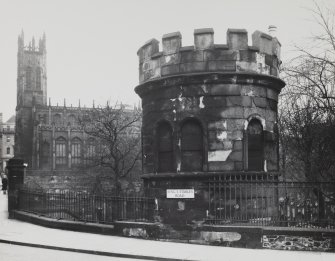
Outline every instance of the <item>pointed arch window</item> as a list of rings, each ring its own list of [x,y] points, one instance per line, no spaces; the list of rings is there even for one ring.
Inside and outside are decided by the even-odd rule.
[[[26,88],[28,89],[32,89],[32,69],[29,65],[26,69]]]
[[[95,156],[96,150],[96,146],[95,139],[93,138],[89,138],[87,142],[86,149],[85,157],[86,165],[91,165],[93,164],[93,160]]]
[[[174,170],[173,155],[173,144],[172,133],[172,129],[171,125],[167,122],[161,122],[157,127],[157,137],[158,159],[158,172],[167,172],[172,171]]]
[[[67,166],[67,151],[66,140],[64,137],[60,137],[56,139],[56,168],[62,168]]]
[[[53,118],[53,122],[57,125],[61,124],[61,120],[62,120],[61,114],[58,113],[54,115]]]
[[[41,80],[42,72],[40,67],[37,67],[36,70],[36,88],[37,90],[41,90]]]
[[[261,123],[258,119],[252,119],[249,123],[247,129],[247,162],[248,170],[255,171],[263,171],[264,169],[264,152],[263,131],[263,127]]]
[[[191,119],[184,122],[181,129],[181,171],[202,171],[203,161],[203,133],[202,128],[199,122],[195,120]]]
[[[68,123],[71,125],[75,125],[77,121],[75,115],[74,114],[70,114],[68,117]]]
[[[42,168],[47,167],[49,166],[50,154],[50,144],[46,141],[45,140],[42,144],[41,153],[41,164]]]
[[[81,164],[82,147],[82,143],[80,139],[76,137],[77,138],[72,139],[71,146],[71,165],[73,166],[77,166]]]
[[[6,150],[7,154],[8,156],[11,152],[10,146],[9,148],[8,146]]]

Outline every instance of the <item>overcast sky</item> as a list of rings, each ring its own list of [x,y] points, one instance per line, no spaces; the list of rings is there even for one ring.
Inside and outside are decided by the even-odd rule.
[[[282,60],[291,57],[294,43],[304,44],[317,28],[313,23],[311,13],[307,9],[313,7],[313,0],[205,0],[117,0],[20,0],[0,0],[0,110],[4,115],[4,120],[15,114],[16,98],[17,60],[17,38],[23,28],[25,36],[25,45],[34,35],[36,40],[45,32],[47,39],[47,76],[48,92],[52,105],[62,104],[65,97],[67,105],[77,106],[79,100],[88,107],[92,107],[92,102],[99,103],[122,101],[131,105],[139,103],[139,97],[134,93],[134,88],[138,83],[138,62],[137,51],[148,39],[155,38],[160,41],[163,34],[178,31],[182,33],[183,46],[193,45],[193,29],[210,27],[214,29],[214,40],[217,45],[226,43],[226,32],[228,28],[246,28],[249,33],[249,44],[251,44],[251,33],[257,30],[267,32],[268,25],[276,25],[278,29],[277,36],[282,45]],[[318,4],[333,5],[332,0],[319,0]]]

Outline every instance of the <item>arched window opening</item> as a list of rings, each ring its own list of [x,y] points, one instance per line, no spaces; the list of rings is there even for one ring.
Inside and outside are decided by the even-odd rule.
[[[71,162],[72,166],[77,166],[81,164],[81,157],[82,143],[80,139],[78,138],[74,138],[71,143]]]
[[[181,132],[181,171],[202,171],[203,161],[203,134],[201,125],[197,121],[193,120],[188,120],[182,125]]]
[[[259,120],[255,119],[252,119],[249,123],[247,130],[248,140],[248,146],[247,144],[248,152],[248,170],[255,171],[262,171],[264,170],[263,149],[264,148],[263,141],[263,129],[262,125]]]
[[[29,65],[26,69],[26,88],[28,89],[32,89],[32,69]]]
[[[75,125],[77,121],[75,115],[71,114],[68,116],[68,123],[71,125]]]
[[[61,137],[57,138],[59,139],[56,139],[56,168],[63,168],[67,166],[67,149],[66,142],[65,138]]]
[[[7,154],[8,155],[9,155],[11,150],[10,151],[10,147],[7,147],[7,152],[6,150]]]
[[[53,118],[53,122],[57,125],[61,124],[62,117],[60,117],[62,116],[58,113],[54,115]]]
[[[43,169],[43,167],[47,167],[49,166],[50,154],[50,144],[48,142],[44,141],[42,145],[41,152],[41,165]]]
[[[158,158],[158,172],[166,172],[173,171],[174,167],[173,160],[173,148],[172,133],[172,129],[169,123],[165,122],[163,122],[158,125],[157,130],[157,136]]]
[[[85,157],[86,165],[92,165],[95,155],[96,149],[95,140],[93,138],[89,138],[87,142]]]
[[[39,67],[37,67],[36,72],[36,88],[37,90],[41,90],[41,68]]]

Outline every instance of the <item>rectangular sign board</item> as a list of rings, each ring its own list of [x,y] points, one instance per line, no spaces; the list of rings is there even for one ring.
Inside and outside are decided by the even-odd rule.
[[[194,198],[194,189],[167,189],[167,198]]]

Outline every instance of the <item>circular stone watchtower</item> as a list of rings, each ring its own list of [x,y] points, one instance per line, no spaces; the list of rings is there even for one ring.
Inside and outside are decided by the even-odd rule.
[[[278,68],[280,64],[280,44],[277,39],[259,31],[252,33],[252,46],[248,46],[248,35],[245,29],[227,29],[227,44],[214,44],[214,29],[195,29],[194,34],[194,46],[182,46],[180,32],[165,34],[162,40],[162,51],[159,51],[159,42],[155,39],[150,40],[139,49],[139,84],[134,90],[142,98],[143,116],[142,130],[143,148],[143,176],[146,188],[154,188],[159,199],[160,209],[165,212],[165,217],[173,217],[183,212],[187,220],[206,213],[206,201],[211,200],[205,183],[211,178],[244,177],[259,175],[276,177],[278,169],[277,103],[279,94],[285,83],[278,78]],[[176,196],[177,200],[167,199],[167,189],[186,189]],[[185,201],[183,197],[191,198]],[[188,193],[194,191],[194,195]]]

